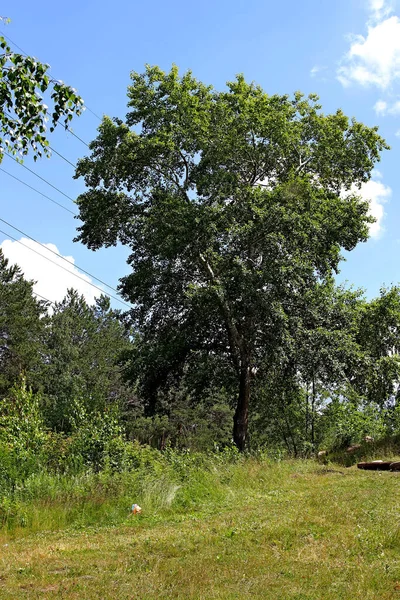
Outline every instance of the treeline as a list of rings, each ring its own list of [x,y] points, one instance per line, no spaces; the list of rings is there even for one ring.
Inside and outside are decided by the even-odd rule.
[[[53,461],[56,468],[103,468],[105,464],[117,465],[124,460],[126,442],[138,441],[162,450],[168,446],[206,451],[232,444],[232,422],[237,392],[231,364],[222,351],[209,348],[186,347],[190,340],[177,339],[174,330],[167,332],[162,343],[151,344],[131,328],[129,314],[112,309],[108,298],[102,295],[93,306],[71,289],[63,301],[50,306],[33,294],[33,283],[26,280],[17,266],[11,266],[0,252],[0,451],[3,458],[2,469],[15,458],[23,477],[43,452],[43,462]],[[360,441],[366,434],[376,439],[400,432],[399,385],[400,288],[383,289],[378,298],[368,302],[361,292],[338,286],[330,279],[312,289],[304,299],[304,313],[297,323],[294,318],[278,353],[262,366],[252,400],[249,423],[250,449],[262,447],[296,456],[310,455],[322,447],[335,450]]]

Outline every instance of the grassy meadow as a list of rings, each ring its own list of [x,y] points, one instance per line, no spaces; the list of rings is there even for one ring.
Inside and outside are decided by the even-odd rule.
[[[82,476],[73,483],[39,480],[20,496],[18,516],[4,523],[0,535],[0,598],[11,599],[37,598],[102,599],[240,599],[251,598],[313,600],[400,599],[400,474],[385,472],[366,472],[334,465],[320,465],[312,461],[273,461],[265,459],[242,458],[232,461],[216,461],[201,465],[192,459],[185,465],[182,461],[139,481],[131,474]],[[138,501],[143,511],[141,515],[129,516],[129,505]]]

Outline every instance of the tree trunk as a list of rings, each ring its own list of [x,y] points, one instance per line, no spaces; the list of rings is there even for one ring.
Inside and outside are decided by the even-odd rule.
[[[283,412],[284,416],[286,425],[287,426],[287,430],[291,440],[293,448],[293,453],[295,458],[296,457],[297,459],[298,453],[298,452],[295,438],[286,413],[284,407]]]
[[[315,380],[313,375],[312,386],[312,405],[311,426],[311,436],[312,448],[314,452],[315,446],[315,402],[316,398],[315,389]]]
[[[250,366],[246,364],[241,367],[240,373],[239,394],[236,410],[234,416],[233,439],[240,452],[244,452],[248,438],[248,420],[250,395],[251,373]]]
[[[305,418],[305,440],[308,441],[309,421],[309,395],[308,382],[306,385],[306,396],[305,413],[306,411]]]
[[[284,427],[280,426],[280,430],[284,440],[286,446],[289,454],[291,453],[291,450],[290,445],[286,436],[285,432]]]

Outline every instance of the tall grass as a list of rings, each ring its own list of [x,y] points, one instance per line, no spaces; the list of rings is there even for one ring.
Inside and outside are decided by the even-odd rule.
[[[56,472],[43,469],[30,475],[9,490],[0,490],[0,527],[9,535],[48,530],[57,530],[73,527],[77,529],[90,526],[118,525],[130,519],[130,508],[134,502],[143,507],[143,517],[152,522],[178,515],[202,512],[206,514],[215,510],[215,506],[224,507],[243,501],[245,493],[260,489],[260,485],[279,486],[284,470],[288,473],[317,468],[315,461],[292,461],[260,452],[255,456],[240,456],[234,448],[208,454],[185,452],[169,449],[163,453],[134,443],[130,448],[128,457],[116,465],[106,461],[104,469],[98,472],[88,468],[80,472]],[[350,455],[343,453],[334,455],[337,464],[348,466],[363,458],[380,458],[386,456],[394,456],[399,453],[398,440],[369,445],[365,455],[358,453]]]
[[[97,473],[89,469],[77,474],[60,474],[43,470],[38,473],[33,473],[0,498],[0,526],[11,533],[22,529],[26,531],[57,530],[72,526],[77,528],[93,525],[116,525],[130,517],[130,508],[133,502],[143,506],[155,521],[162,514],[185,512],[214,502],[223,502],[227,495],[227,486],[234,476],[235,472],[244,459],[234,450],[207,455],[169,450],[163,453],[144,447],[136,447],[134,460],[123,468],[118,470],[108,467]]]

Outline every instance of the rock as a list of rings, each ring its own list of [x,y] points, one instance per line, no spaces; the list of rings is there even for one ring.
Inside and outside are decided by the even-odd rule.
[[[360,449],[361,448],[361,444],[355,444],[353,445],[348,447],[346,451],[348,453],[353,453]]]
[[[368,443],[372,443],[374,442],[374,438],[372,436],[368,436],[368,435],[363,438],[364,443],[365,442]]]

